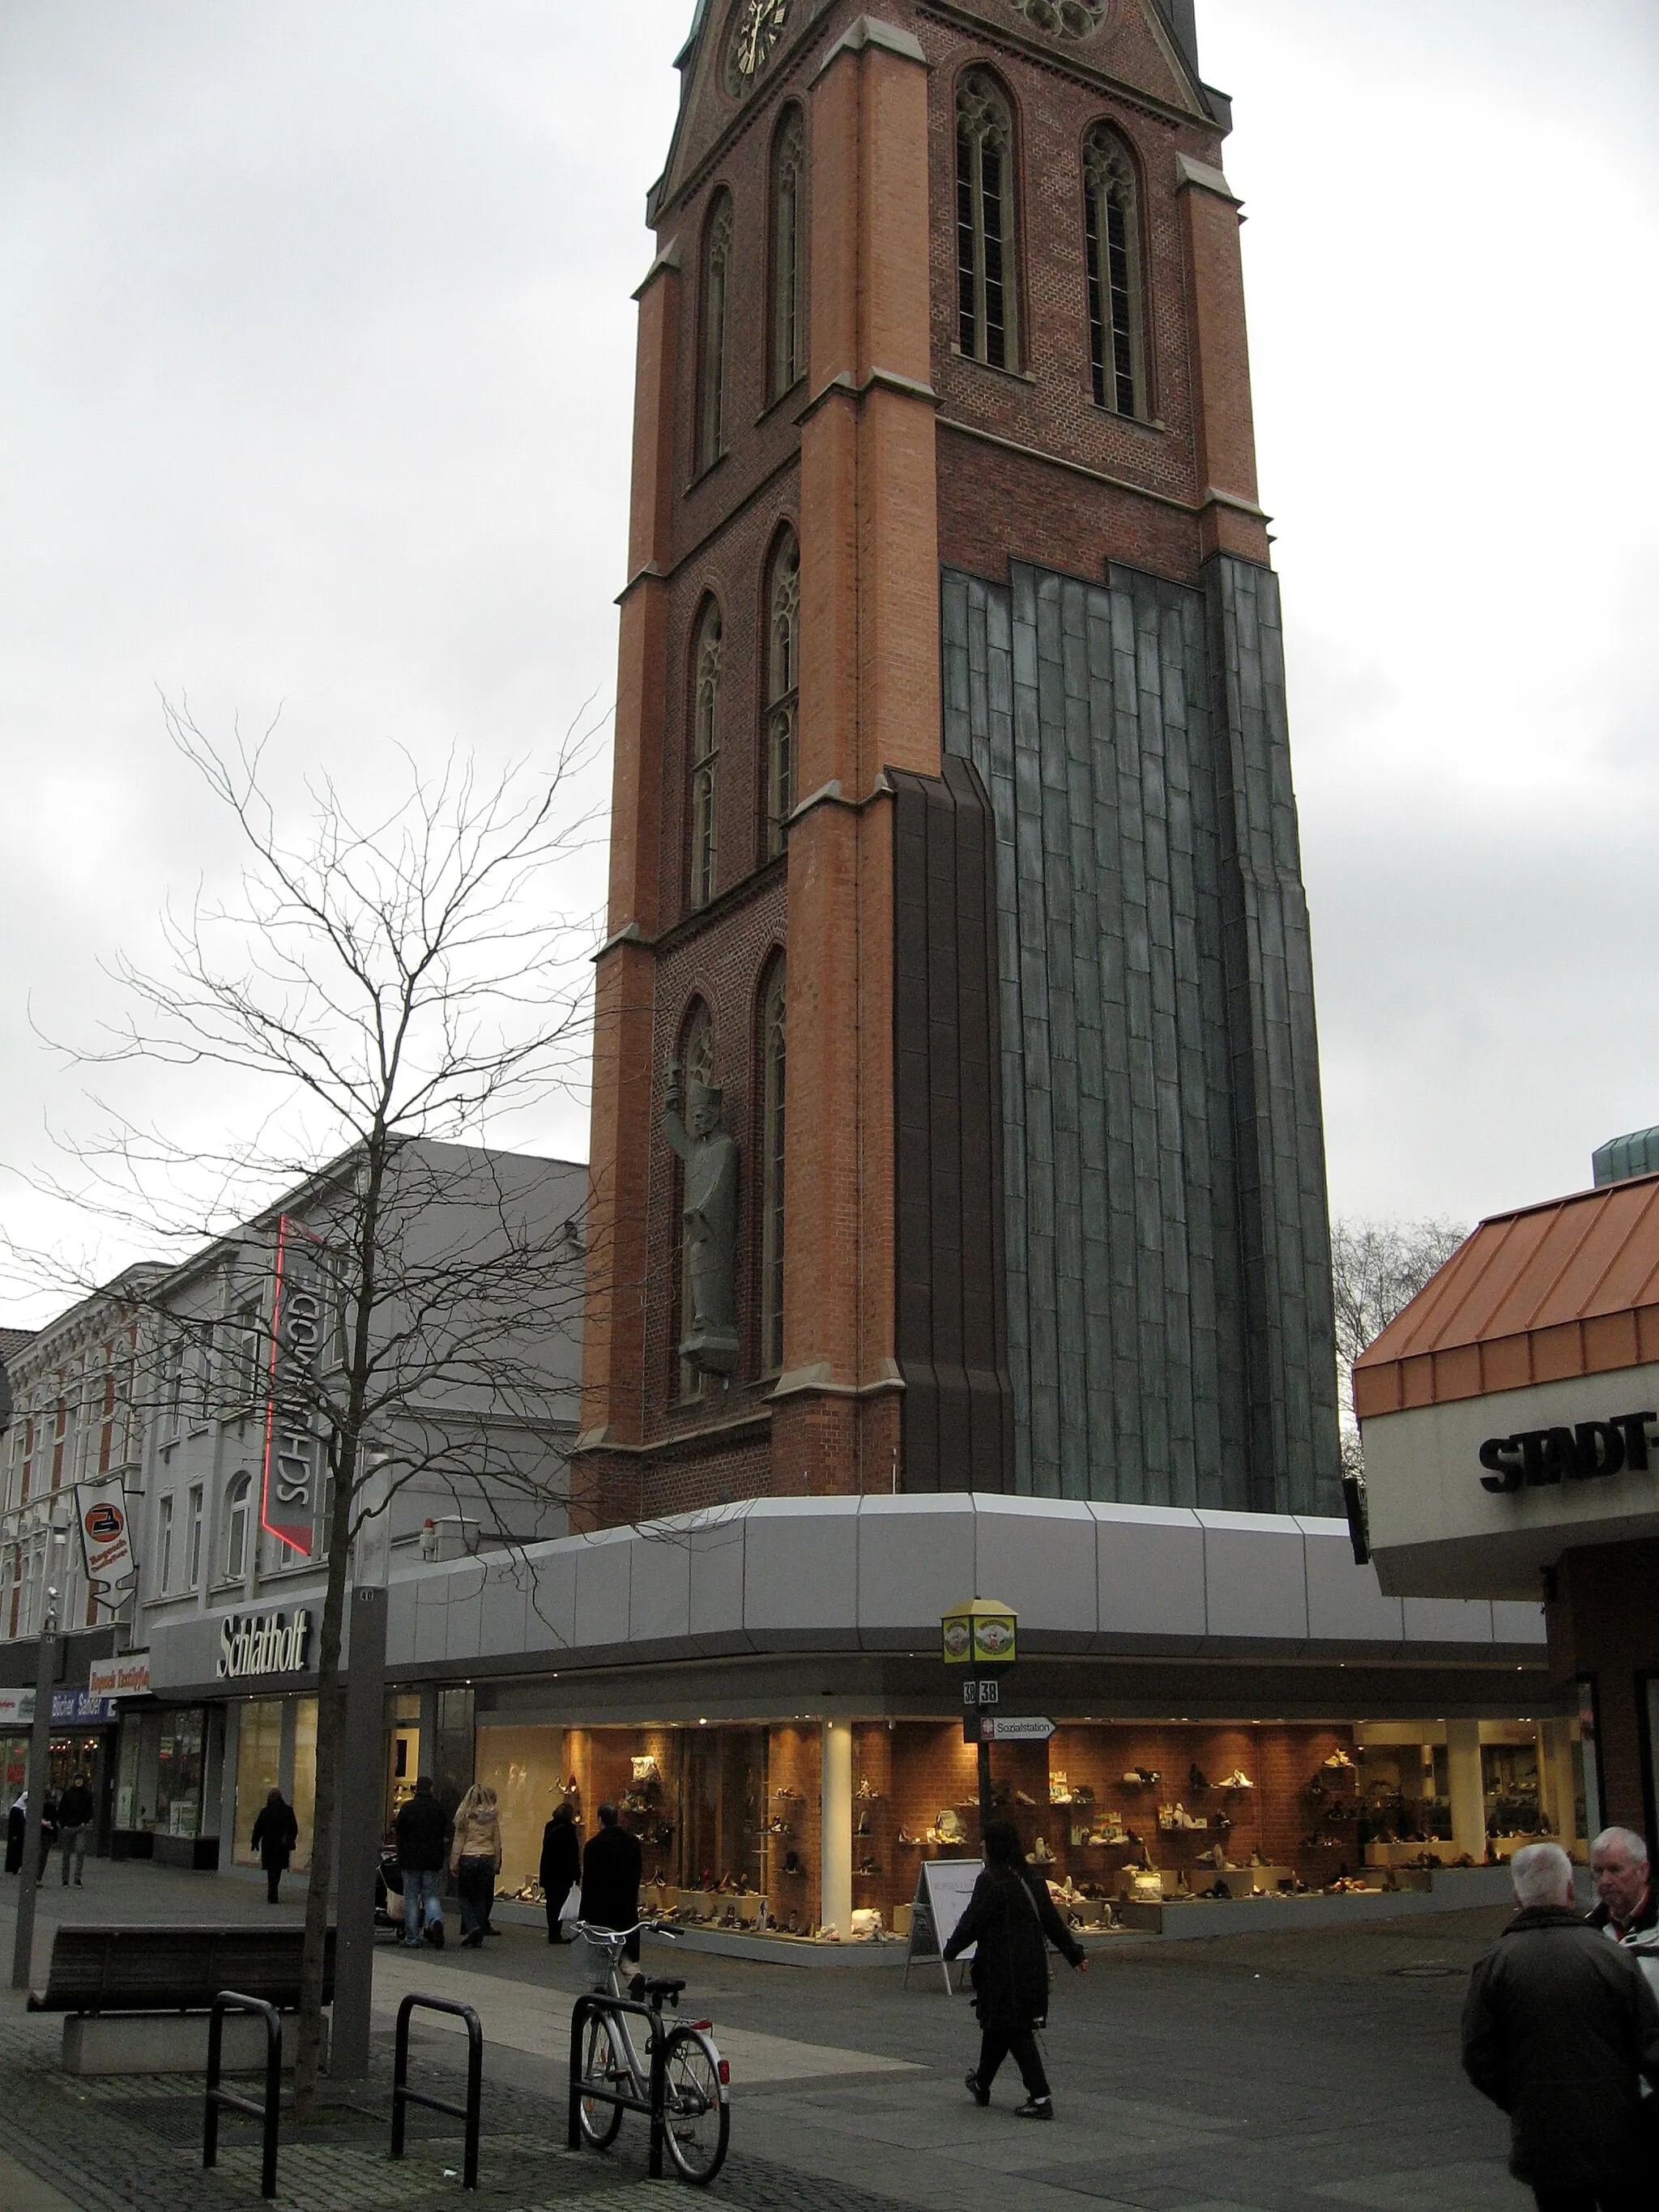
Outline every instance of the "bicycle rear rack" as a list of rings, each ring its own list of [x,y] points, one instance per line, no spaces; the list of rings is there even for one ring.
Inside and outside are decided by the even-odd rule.
[[[262,2196],[270,2199],[276,2196],[282,2063],[282,2021],[276,2005],[230,1990],[217,1992],[210,2009],[207,2062],[203,2152],[204,2170],[216,2166],[220,2107],[228,2106],[263,2121]],[[264,2018],[267,2033],[264,2096],[263,2104],[221,2087],[223,2024],[227,2010]]]
[[[662,2179],[666,2093],[663,2058],[665,2039],[660,2011],[647,2003],[613,1997],[599,1991],[579,1994],[573,2009],[570,2051],[570,2084],[568,2118],[568,2148],[574,2152],[580,2148],[580,2106],[584,2097],[645,2115],[650,2122],[649,2178]],[[648,2095],[645,2101],[626,2092],[589,2086],[582,2077],[581,2035],[588,2020],[596,2015],[634,2014],[650,2024]]]
[[[465,2123],[463,2188],[475,2191],[478,2185],[483,2043],[481,2022],[474,2008],[464,2003],[411,1992],[401,2000],[397,2015],[390,2156],[395,2160],[404,2156],[405,2109],[410,2104],[461,2119]],[[410,2014],[417,2008],[459,2018],[465,2023],[469,2046],[466,2103],[463,2106],[407,2087]]]

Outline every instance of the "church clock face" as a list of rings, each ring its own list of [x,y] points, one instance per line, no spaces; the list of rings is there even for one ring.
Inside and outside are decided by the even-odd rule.
[[[738,0],[726,58],[727,90],[739,95],[747,91],[764,71],[774,55],[787,26],[793,0]]]

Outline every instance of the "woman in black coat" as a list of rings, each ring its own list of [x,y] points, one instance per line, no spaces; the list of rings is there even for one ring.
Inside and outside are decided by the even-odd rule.
[[[1002,1820],[988,1824],[984,1838],[985,1867],[943,1954],[947,1961],[976,1945],[970,1973],[982,2033],[978,2068],[966,2076],[966,2086],[978,2105],[988,2106],[992,2082],[1006,2056],[1013,2053],[1028,2094],[1015,2116],[1047,2121],[1053,2118],[1052,2096],[1033,2032],[1046,2021],[1048,1996],[1047,1942],[1052,1942],[1077,1972],[1085,1970],[1086,1957],[1060,1918],[1041,1873],[1027,1865],[1014,1824]]]
[[[557,1943],[564,1941],[560,1914],[568,1893],[580,1882],[581,1848],[572,1804],[568,1801],[560,1803],[544,1829],[538,1877],[544,1893],[549,1943]]]
[[[251,1848],[258,1851],[267,1881],[268,1902],[274,1905],[279,1901],[279,1886],[298,1839],[298,1823],[292,1808],[283,1797],[280,1789],[273,1787],[254,1822],[251,1838]]]

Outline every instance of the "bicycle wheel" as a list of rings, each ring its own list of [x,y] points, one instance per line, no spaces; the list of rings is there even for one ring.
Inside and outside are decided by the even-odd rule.
[[[584,2088],[590,2083],[612,2091],[625,2087],[629,2075],[611,2019],[599,2013],[590,2016],[585,2031],[582,2075]],[[622,2124],[623,2112],[621,2106],[583,2094],[578,2105],[582,2136],[597,2148],[605,2148],[615,2140]]]
[[[666,2039],[663,2061],[665,2088],[665,2141],[672,2160],[684,2180],[704,2186],[715,2178],[726,2154],[729,2130],[729,2108],[715,2049],[707,2036],[687,2024],[673,2028]]]

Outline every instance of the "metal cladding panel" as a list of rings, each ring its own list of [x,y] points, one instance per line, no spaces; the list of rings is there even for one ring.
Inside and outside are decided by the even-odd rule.
[[[579,1649],[626,1645],[629,1624],[629,1593],[632,1556],[637,1540],[631,1530],[616,1530],[582,1539],[576,1553],[575,1627],[574,1642]]]
[[[482,1596],[479,1650],[485,1656],[500,1656],[522,1650],[531,1646],[528,1615],[532,1571],[514,1556],[504,1565],[492,1560]]]
[[[1199,1513],[1204,1533],[1207,1638],[1211,1644],[1242,1639],[1261,1645],[1303,1646],[1309,1635],[1304,1547],[1296,1523],[1243,1513]]]
[[[395,1666],[410,1663],[415,1656],[416,1605],[419,1583],[412,1578],[392,1579],[388,1589],[387,1626],[387,1664]]]
[[[573,1539],[532,1549],[526,1556],[531,1570],[526,1614],[526,1650],[568,1652],[575,1640],[577,1559]]]
[[[1098,1633],[1097,1649],[1155,1647],[1177,1656],[1197,1652],[1206,1633],[1204,1533],[1195,1514],[1185,1509],[1094,1505]]]
[[[483,1590],[488,1568],[480,1562],[450,1577],[446,1626],[446,1657],[461,1661],[482,1649],[483,1618]]]
[[[417,1585],[414,1656],[416,1662],[441,1660],[448,1656],[447,1620],[451,1578],[447,1571],[441,1578]]]
[[[1058,1501],[984,1498],[976,1500],[976,1592],[1006,1601],[1026,1621],[1044,1648],[1085,1650],[1093,1644],[1097,1626],[1096,1565],[1089,1522],[1073,1507]]]
[[[1310,1637],[1314,1643],[1370,1641],[1395,1648],[1403,1642],[1405,1632],[1402,1601],[1382,1594],[1375,1565],[1356,1566],[1346,1523],[1310,1518],[1300,1522],[1304,1537]]]
[[[1541,1602],[1495,1600],[1492,1603],[1492,1633],[1499,1644],[1543,1646],[1547,1643],[1545,1612]]]
[[[1414,1644],[1462,1645],[1490,1644],[1493,1639],[1492,1606],[1489,1600],[1418,1598],[1407,1596],[1403,1602],[1407,1637]]]
[[[635,1645],[687,1641],[690,1638],[691,1565],[689,1541],[684,1532],[647,1525],[635,1547],[630,1583],[629,1638]]]
[[[894,1498],[870,1497],[861,1502],[858,1520],[860,1624],[865,1650],[932,1650],[944,1613],[975,1592],[976,1501],[968,1494],[947,1492]]]
[[[794,1649],[808,1636],[820,1649],[855,1649],[858,1642],[859,1558],[857,1498],[831,1498],[811,1503],[786,1500],[758,1500],[745,1516],[744,1618],[748,1636],[756,1649]]]
[[[734,1508],[707,1520],[699,1519],[688,1528],[690,1565],[690,1630],[699,1652],[709,1656],[750,1649],[744,1620],[746,1513]]]

